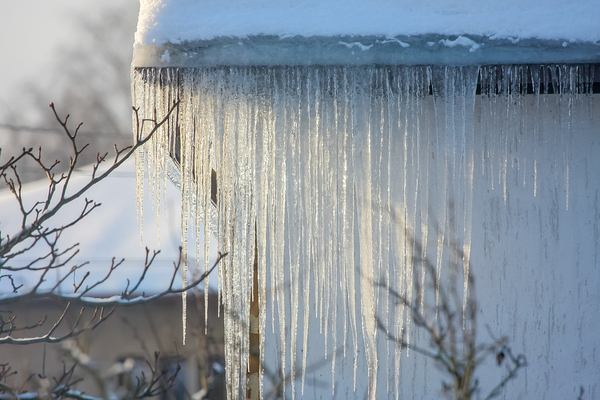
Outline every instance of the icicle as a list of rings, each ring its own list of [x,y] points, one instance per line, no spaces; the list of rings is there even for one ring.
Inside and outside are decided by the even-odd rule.
[[[306,375],[308,348],[308,339],[311,307],[310,303],[311,269],[316,273],[316,269],[314,265],[315,261],[313,254],[313,245],[312,241],[315,236],[317,225],[314,220],[316,216],[316,208],[320,201],[318,190],[318,184],[316,176],[318,169],[318,158],[314,147],[312,146],[317,144],[318,127],[313,114],[315,108],[311,106],[310,101],[307,101],[306,108],[307,106],[306,115],[304,122],[305,130],[303,130],[300,138],[302,145],[301,149],[306,155],[302,158],[305,165],[302,174],[304,183],[302,188],[304,196],[301,200],[303,203],[303,212],[305,224],[302,235],[305,241],[304,246],[304,257],[303,290],[304,304],[302,362],[302,372],[301,393],[304,394],[304,388]],[[312,95],[311,90],[312,84],[312,80],[309,72],[306,83],[307,87],[307,95],[310,100]],[[316,278],[312,281],[317,282]]]
[[[569,185],[570,149],[572,140],[573,120],[573,109],[574,97],[577,90],[576,86],[577,72],[577,66],[564,66],[563,73],[564,76],[562,84],[565,88],[567,100],[566,109],[563,113],[566,113],[565,120],[566,118],[565,129],[562,133],[562,137],[566,136],[565,153],[564,157],[565,169],[565,207],[568,212],[569,208]],[[563,93],[561,89],[561,97]]]
[[[445,78],[446,74],[442,75],[444,71],[439,68],[434,68],[432,76],[432,85],[433,91],[436,126],[437,161],[438,198],[444,199],[441,205],[441,214],[439,218],[437,251],[436,262],[436,281],[440,283],[441,277],[441,272],[445,239],[445,234],[447,214],[448,188],[448,153],[447,149],[449,144],[446,140],[447,136],[444,129],[447,125],[446,107],[444,105],[444,89],[448,83]],[[436,314],[436,319],[438,314],[439,298],[439,290],[436,290],[435,298]]]
[[[540,72],[538,67],[534,67],[530,67],[532,87],[534,96],[533,125],[533,148],[534,170],[533,192],[533,196],[537,198],[538,172],[538,148],[540,144],[539,132],[540,114]]]
[[[412,200],[413,204],[413,208],[410,217],[411,240],[410,247],[410,258],[407,264],[407,270],[410,271],[410,277],[407,277],[407,286],[414,287],[413,281],[414,271],[414,252],[417,239],[416,232],[419,198],[420,176],[421,172],[419,167],[420,163],[420,142],[421,138],[420,123],[420,116],[421,106],[419,88],[420,81],[417,69],[412,68],[410,72],[409,79],[410,94],[409,101],[411,105],[411,123],[409,126],[412,132],[411,155],[411,169],[416,177],[413,190],[414,196]],[[410,335],[407,335],[407,344],[410,339]],[[410,319],[407,326],[410,327]],[[412,288],[410,295],[412,299]]]
[[[392,89],[390,85],[389,73],[385,73],[383,76],[384,95],[386,100],[385,107],[382,107],[381,126],[383,164],[385,164],[385,182],[382,190],[383,194],[382,219],[383,230],[382,241],[382,256],[383,262],[387,264],[383,266],[383,275],[378,278],[389,284],[390,280],[391,259],[390,238],[392,233],[391,224],[391,172],[391,164],[392,155],[391,144],[393,132],[392,121],[392,115],[394,96]],[[384,297],[383,302],[383,315],[386,326],[386,335],[389,335],[391,319],[390,304],[390,296],[381,288],[381,296]],[[390,388],[391,376],[393,369],[391,368],[390,345],[394,347],[394,344],[386,340],[385,342],[386,366],[388,373],[386,384],[387,393],[390,394]]]
[[[332,340],[333,344],[332,349],[331,369],[332,375],[332,396],[335,392],[335,375],[336,361],[339,345],[338,331],[339,305],[340,296],[341,284],[339,267],[341,258],[340,249],[340,235],[339,228],[341,225],[339,217],[339,210],[338,206],[339,196],[339,186],[338,182],[339,170],[339,155],[337,147],[337,137],[338,133],[337,122],[337,111],[332,104],[331,99],[326,97],[325,93],[332,92],[334,83],[331,73],[327,71],[324,84],[319,91],[319,97],[323,99],[323,105],[326,109],[324,125],[328,128],[325,129],[324,148],[330,149],[325,169],[328,173],[328,185],[324,193],[330,193],[328,199],[332,217],[331,220],[331,238],[329,243],[331,255],[332,282],[334,282],[332,294],[333,313],[332,316]],[[332,72],[337,73],[337,69]]]
[[[298,313],[300,253],[302,217],[301,203],[299,199],[300,187],[302,187],[302,179],[299,172],[301,155],[299,141],[301,141],[301,136],[307,133],[302,131],[302,109],[304,105],[300,97],[298,107],[293,109],[298,110],[298,115],[292,116],[295,122],[292,127],[289,137],[289,146],[288,151],[289,163],[289,167],[291,174],[288,184],[291,200],[288,204],[287,210],[288,214],[286,218],[289,222],[287,245],[289,255],[290,271],[289,275],[291,304],[290,317],[290,379],[292,400],[295,398],[296,359],[297,343],[297,329]],[[300,91],[304,91],[300,83],[305,80],[301,78],[302,71],[296,71],[298,74],[296,84]]]
[[[464,160],[464,169],[465,179],[463,184],[465,187],[465,201],[463,207],[464,211],[463,254],[463,274],[464,278],[463,295],[463,327],[464,329],[465,315],[467,308],[467,300],[470,271],[471,238],[472,226],[473,181],[474,171],[474,122],[475,100],[477,85],[477,78],[479,74],[478,68],[464,68],[463,73],[462,85],[463,91],[462,95],[463,101],[463,138],[465,144],[462,149],[466,153],[463,158]]]
[[[422,110],[423,114],[419,116],[425,123],[424,146],[422,146],[423,156],[420,158],[424,161],[424,166],[419,166],[419,174],[424,174],[423,178],[424,182],[423,186],[423,198],[422,202],[421,213],[420,217],[421,221],[421,245],[422,251],[420,255],[421,259],[421,287],[424,292],[425,290],[426,267],[428,238],[429,226],[429,161],[431,152],[430,143],[430,136],[428,120],[430,116]],[[428,71],[422,69],[419,85],[419,100],[424,103],[426,100],[424,97],[428,96],[429,82],[427,78]],[[425,314],[426,312],[424,303],[425,299],[425,293],[422,294],[421,301],[421,312]]]
[[[373,277],[372,204],[371,145],[371,132],[368,125],[370,117],[370,108],[366,102],[369,98],[368,89],[364,87],[365,82],[370,82],[366,77],[358,75],[354,83],[356,92],[353,101],[353,107],[355,116],[354,139],[355,146],[358,150],[355,154],[356,192],[359,203],[358,212],[359,227],[358,228],[360,253],[360,282],[363,337],[367,359],[369,380],[369,399],[375,399],[377,384],[377,368],[376,333],[373,285]]]
[[[280,340],[280,344],[281,376],[286,377],[286,319],[284,289],[285,285],[284,258],[285,219],[287,179],[287,158],[288,140],[287,129],[277,130],[282,133],[276,136],[276,164],[278,167],[277,176],[275,184],[276,202],[275,209],[275,229],[274,233],[275,237],[275,265],[273,266],[276,272],[276,296],[279,314]],[[289,99],[287,91],[292,89],[291,82],[286,82],[284,75],[283,88],[283,115],[284,121],[294,118],[286,114],[293,110],[296,104],[288,106],[288,101],[293,101],[293,99]],[[282,389],[284,397],[285,395],[285,385]]]
[[[146,91],[144,85],[140,84],[144,82],[143,71],[133,71],[132,91],[137,109],[132,117],[133,135],[133,139],[134,143],[142,139],[143,115],[145,109]],[[135,185],[137,218],[140,225],[140,248],[143,249],[143,222],[144,178],[144,148],[140,147],[134,154],[135,170],[136,181]],[[140,97],[142,103],[140,105]]]
[[[267,246],[267,218],[269,195],[268,189],[271,184],[272,170],[274,167],[271,162],[270,154],[272,154],[273,138],[274,131],[271,126],[271,122],[273,118],[272,110],[263,96],[261,100],[260,108],[263,112],[260,116],[260,124],[262,127],[263,136],[257,135],[257,150],[262,152],[256,156],[257,164],[257,192],[259,195],[259,200],[257,212],[257,240],[259,283],[259,320],[260,340],[259,361],[260,359],[259,374],[259,397],[264,398],[263,380],[265,357],[266,312],[266,302],[267,298],[266,294]],[[265,80],[266,85],[271,84],[273,76],[271,71],[267,69]],[[258,146],[262,143],[262,147]]]
[[[351,102],[354,94],[351,90],[350,72],[347,68],[343,68],[341,77],[343,84],[341,89],[343,102],[342,106],[343,112],[342,121],[344,128],[345,135],[343,136],[344,144],[344,158],[343,162],[344,166],[343,170],[344,172],[342,190],[343,204],[344,258],[343,265],[346,275],[346,300],[349,304],[350,328],[352,329],[354,349],[353,382],[353,389],[356,390],[357,369],[358,361],[358,327],[356,319],[356,311],[355,250],[354,242],[355,232],[354,216],[356,212],[355,203],[355,188],[353,183],[355,178],[354,159],[354,147],[352,137],[354,133],[352,124],[353,118],[351,111]]]
[[[285,117],[285,95],[286,86],[282,75],[278,73],[274,76],[273,103],[274,101],[274,115],[271,122],[273,135],[272,148],[270,153],[272,169],[270,171],[273,178],[272,184],[274,187],[279,178],[278,171],[281,171],[278,163],[277,154],[277,137],[276,133],[282,129],[282,124]],[[271,233],[269,243],[271,263],[271,284],[270,291],[273,297],[271,302],[272,326],[272,332],[275,333],[276,300],[277,296],[277,274],[278,270],[275,249],[275,221],[277,201],[276,196],[279,192],[275,191],[269,203],[269,221],[268,229]]]
[[[182,176],[181,183],[181,193],[182,197],[181,206],[181,215],[182,245],[181,250],[182,254],[181,258],[182,262],[182,287],[187,287],[188,281],[188,223],[190,219],[190,201],[192,194],[192,178],[191,173],[193,169],[193,131],[187,130],[182,132],[180,148]],[[182,313],[183,335],[183,344],[185,345],[186,338],[187,302],[187,293],[185,290],[182,294]]]

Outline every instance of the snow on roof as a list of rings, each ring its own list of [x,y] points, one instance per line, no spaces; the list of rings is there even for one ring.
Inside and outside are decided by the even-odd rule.
[[[93,293],[97,295],[118,294],[124,291],[128,278],[135,283],[143,270],[145,254],[140,238],[140,225],[137,219],[135,193],[135,176],[133,160],[128,160],[125,164],[87,192],[84,197],[103,204],[80,222],[62,233],[58,247],[63,250],[78,242],[80,251],[63,271],[47,275],[48,285],[53,283],[76,263],[88,261],[88,265],[75,275],[79,281],[88,269],[92,274],[85,282],[91,283],[104,277],[110,266],[112,257],[118,260],[125,258],[123,265],[114,271],[111,278]],[[181,193],[172,185],[168,183],[160,226],[160,242],[159,244],[156,220],[156,210],[151,207],[152,202],[147,195],[144,204],[144,226],[143,245],[152,250],[161,250],[150,269],[139,291],[151,294],[166,289],[173,273],[173,262],[178,260],[181,238]],[[0,220],[0,229],[3,235],[13,234],[20,228],[21,216],[14,195],[6,188],[0,191],[0,209],[2,213]],[[45,198],[47,194],[47,180],[42,180],[24,185],[23,191],[26,201],[31,202]],[[83,199],[68,205],[58,213],[52,222],[53,226],[64,225],[80,212]],[[71,188],[81,187],[90,180],[91,166],[87,166],[75,174],[71,182]],[[35,283],[33,273],[15,274],[17,284],[23,284],[27,287]],[[25,262],[39,256],[40,252],[34,248],[13,263]],[[2,279],[0,283],[0,295],[11,292],[9,279]],[[63,284],[66,291],[72,290],[73,278]],[[176,289],[181,286],[181,272],[173,285]],[[211,252],[211,262],[215,262],[216,250],[212,247]],[[190,260],[190,270],[195,268],[196,260]],[[216,289],[216,274],[211,283]]]
[[[340,36],[351,35],[366,36],[373,35],[393,37],[401,35],[407,36],[437,34],[449,36],[471,35],[494,39],[529,39],[562,40],[569,42],[600,42],[600,24],[597,19],[600,14],[600,0],[549,0],[542,2],[537,0],[289,0],[142,0],[136,36],[136,45],[158,45],[198,40],[209,40],[220,37],[236,37],[243,38],[254,35],[273,35],[282,38],[293,36]]]

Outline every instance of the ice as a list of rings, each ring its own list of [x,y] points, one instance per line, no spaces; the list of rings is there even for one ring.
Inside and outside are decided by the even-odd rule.
[[[508,39],[494,39],[475,34],[457,36],[438,33],[427,33],[420,35],[360,35],[355,33],[346,35],[320,36],[293,36],[282,38],[276,35],[252,34],[243,37],[225,36],[179,43],[167,42],[160,44],[141,44],[135,47],[133,62],[135,66],[188,67],[205,67],[225,65],[233,66],[326,65],[477,65],[524,63],[592,63],[600,61],[600,45],[595,42],[574,42],[565,48],[558,39],[522,39],[515,43]],[[163,59],[164,51],[169,51],[169,60]]]
[[[399,44],[402,48],[410,47],[410,44],[403,42],[400,40],[396,38],[390,38],[388,39],[379,41],[379,43],[385,44],[388,43],[395,43]]]
[[[576,222],[571,213],[587,214],[578,206],[589,201],[578,177],[598,168],[594,144],[583,145],[595,117],[590,90],[594,69],[586,65],[537,65],[463,66],[229,66],[189,68],[134,68],[134,96],[142,118],[161,117],[176,98],[183,100],[170,122],[138,157],[138,190],[143,190],[142,175],[146,169],[155,198],[160,200],[166,174],[179,182],[182,195],[182,228],[201,236],[194,245],[207,251],[208,236],[216,235],[220,251],[229,253],[220,266],[218,285],[225,318],[225,348],[228,395],[230,399],[244,398],[249,351],[248,318],[251,296],[259,296],[260,363],[289,381],[280,388],[291,398],[315,395],[311,384],[316,373],[311,366],[326,359],[332,380],[325,397],[344,388],[357,397],[402,397],[402,387],[419,375],[405,366],[407,356],[419,363],[417,356],[386,340],[388,332],[414,344],[428,339],[411,322],[411,313],[395,303],[382,283],[418,304],[423,313],[434,319],[437,311],[426,298],[437,304],[440,296],[426,284],[428,271],[414,260],[429,259],[441,283],[456,275],[459,304],[465,305],[471,265],[487,259],[491,278],[481,277],[486,291],[506,296],[497,314],[519,323],[510,278],[525,280],[518,270],[502,264],[507,257],[518,266],[532,262],[537,252],[552,254],[563,224]],[[522,227],[545,229],[541,239],[521,238],[509,221],[514,217]],[[169,158],[175,158],[181,170],[175,178],[166,171]],[[253,262],[256,256],[259,291],[252,293]],[[502,242],[509,241],[521,258],[514,258]],[[216,174],[216,203],[212,197],[213,169]],[[520,240],[532,241],[531,249],[518,247]],[[387,326],[385,331],[378,330],[376,316]],[[535,275],[549,288],[550,277]],[[387,392],[380,382],[386,368]],[[596,191],[597,183],[590,177],[586,183]],[[522,330],[537,334],[531,323]],[[546,324],[549,317],[532,310]],[[460,243],[462,253],[450,245]],[[187,247],[187,232],[181,242]],[[260,369],[261,382],[267,370]],[[528,297],[530,289],[518,293]],[[551,274],[564,273],[558,267]],[[448,265],[460,267],[450,272]]]
[[[349,43],[342,41],[337,42],[341,45],[343,45],[350,49],[351,49],[354,47],[356,47],[362,51],[365,51],[370,49],[373,45],[365,45],[359,42],[355,42]]]
[[[440,40],[440,43],[448,47],[463,46],[469,48],[469,52],[474,52],[478,50],[481,46],[481,45],[473,40],[461,35],[456,38],[455,40],[445,39]]]

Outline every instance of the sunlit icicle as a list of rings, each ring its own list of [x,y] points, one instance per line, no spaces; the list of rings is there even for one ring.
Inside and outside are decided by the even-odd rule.
[[[381,135],[383,102],[383,88],[381,81],[382,68],[374,68],[369,76],[370,96],[370,107],[369,130],[372,134],[371,141],[371,162],[370,167],[372,170],[371,178],[372,204],[372,213],[373,217],[372,221],[373,263],[373,279],[377,282],[380,278],[382,259],[381,255],[382,247],[381,235],[382,225],[382,197],[381,188],[382,172],[381,167],[383,151],[383,135]],[[382,291],[374,284],[374,309],[377,314],[380,302],[379,293]]]
[[[142,139],[141,134],[143,114],[145,107],[144,101],[146,97],[146,87],[150,85],[143,85],[144,80],[141,76],[145,71],[134,70],[132,73],[132,87],[133,97],[135,102],[134,106],[137,111],[132,115],[133,137],[133,142],[137,144],[137,141]],[[140,226],[140,248],[143,248],[143,211],[144,189],[144,148],[140,147],[134,154],[135,174],[136,215]]]
[[[420,171],[415,167],[419,164],[418,151],[418,142],[420,134],[418,128],[418,110],[419,105],[417,101],[415,68],[406,67],[404,69],[405,73],[404,77],[406,94],[404,107],[406,110],[404,133],[405,158],[404,163],[406,169],[404,181],[404,214],[405,221],[402,226],[405,231],[404,246],[405,244],[405,269],[404,284],[406,291],[406,298],[413,302],[414,279],[414,252],[417,238],[416,235],[416,223],[418,194]],[[412,312],[406,312],[405,317],[406,347],[406,356],[410,357],[411,326],[412,316]],[[406,185],[409,180],[415,185],[409,191],[411,196],[409,201]],[[406,172],[412,172],[412,176]],[[407,162],[410,158],[410,164]]]
[[[390,196],[391,192],[391,139],[393,134],[392,117],[393,103],[396,100],[391,87],[389,78],[390,74],[384,73],[382,83],[386,102],[381,111],[381,132],[384,150],[382,152],[383,157],[382,168],[385,168],[385,182],[383,187],[382,206],[381,210],[382,216],[382,230],[383,234],[382,239],[382,258],[384,265],[382,275],[376,278],[389,285],[390,281],[391,259],[390,237],[392,233],[391,226],[391,200]],[[390,346],[396,346],[387,339],[385,345],[386,363],[385,367],[388,372],[386,382],[387,393],[389,394],[391,390],[390,385],[392,381],[391,375],[393,374],[393,361],[390,356]],[[390,304],[390,296],[384,294],[385,288],[380,288],[383,298],[383,314],[381,319],[385,322],[386,329],[385,335],[389,335],[391,319]],[[394,386],[395,391],[397,392],[397,386]]]
[[[513,66],[502,66],[502,83],[504,98],[503,100],[506,105],[506,111],[505,118],[506,124],[504,124],[505,129],[501,129],[504,134],[504,154],[502,159],[501,176],[504,204],[506,206],[508,201],[507,182],[509,151],[509,142],[510,128],[512,121],[511,111],[513,108],[512,104],[513,100],[513,91],[511,90],[511,86],[513,75]]]
[[[449,197],[448,192],[448,153],[447,148],[449,144],[447,141],[446,126],[447,117],[446,114],[446,108],[444,103],[446,98],[444,89],[448,83],[442,68],[437,67],[433,70],[432,77],[432,84],[434,105],[434,109],[436,125],[435,129],[437,154],[437,169],[438,173],[437,178],[437,192],[438,198],[441,198],[439,221],[437,236],[436,273],[436,281],[440,283],[444,249],[448,201]],[[439,290],[436,290],[435,298],[436,314],[436,319],[438,315],[439,295]]]
[[[406,244],[405,205],[404,201],[406,176],[404,171],[400,183],[397,178],[391,181],[390,190],[390,202],[392,223],[391,230],[395,240],[394,252],[392,263],[394,267],[390,273],[390,280],[388,284],[400,294],[405,296],[406,272]],[[394,105],[395,119],[393,126],[395,133],[390,139],[391,154],[404,154],[404,145],[403,124],[407,92],[405,88],[405,81],[402,74],[404,69],[399,67],[395,87],[397,94],[397,98]],[[393,335],[404,340],[405,335],[404,314],[405,308],[397,304],[393,307],[394,313]],[[396,393],[397,398],[399,393],[401,373],[401,362],[403,350],[401,346],[394,345],[394,370]],[[406,171],[405,165],[405,157],[394,157],[392,169]]]
[[[274,80],[273,97],[274,107],[274,114],[270,123],[273,134],[270,156],[272,165],[270,172],[273,180],[271,184],[274,188],[279,177],[278,172],[280,172],[277,155],[278,141],[278,133],[283,129],[285,118],[285,92],[287,87],[283,79],[283,74],[279,73],[274,73]],[[276,209],[278,204],[277,199],[278,192],[274,190],[268,205],[268,224],[270,256],[271,265],[270,272],[271,309],[272,321],[271,319],[272,332],[275,333],[276,320],[277,290],[277,284],[278,280],[277,276],[278,268],[276,268],[277,258],[275,241]]]
[[[343,218],[341,212],[341,197],[344,193],[340,184],[342,161],[340,153],[342,146],[339,136],[340,129],[337,98],[339,68],[327,70],[326,83],[323,89],[322,97],[327,99],[326,103],[327,111],[326,147],[331,149],[331,154],[328,166],[331,191],[333,195],[330,199],[332,210],[332,238],[331,242],[333,257],[332,263],[333,269],[333,281],[336,282],[334,293],[333,303],[336,311],[333,322],[332,330],[334,337],[334,343],[331,363],[332,367],[332,393],[335,393],[335,376],[336,358],[338,357],[339,341],[338,330],[342,325],[342,355],[345,350],[346,340],[345,336],[346,330],[346,316],[342,315],[343,321],[338,321],[338,317],[346,312],[345,299],[345,287],[344,282],[345,274],[341,266],[343,262]],[[341,311],[337,306],[340,299],[342,303]],[[331,97],[326,97],[326,93],[336,93]]]
[[[533,150],[534,168],[533,191],[533,196],[537,198],[538,170],[538,148],[540,145],[540,134],[539,130],[540,112],[540,74],[539,67],[534,67],[530,67],[532,87],[534,96],[533,119]]]
[[[290,269],[289,276],[289,283],[290,303],[291,307],[290,312],[290,374],[291,394],[292,400],[295,398],[295,386],[297,339],[298,305],[299,289],[299,280],[300,276],[299,272],[301,240],[301,233],[302,217],[301,203],[298,197],[302,183],[302,179],[299,172],[301,155],[299,141],[301,141],[301,137],[304,133],[302,127],[302,109],[304,104],[299,97],[299,102],[297,110],[289,137],[288,158],[289,169],[291,174],[288,183],[290,201],[288,202],[286,210],[288,214],[286,218],[288,226],[287,233],[287,244]],[[297,76],[299,82],[297,84],[302,92],[303,89],[300,82],[304,80]]]
[[[188,282],[187,280],[188,268],[188,224],[190,217],[190,202],[192,194],[191,189],[191,182],[192,178],[191,174],[193,161],[193,147],[192,145],[193,131],[188,130],[181,133],[181,142],[180,151],[182,175],[181,184],[181,217],[182,245],[181,249],[182,271],[182,287],[186,287]],[[183,335],[183,343],[185,346],[186,334],[187,304],[187,291],[182,292],[182,313]]]
[[[326,360],[328,356],[327,340],[328,338],[328,329],[329,289],[327,276],[329,271],[327,255],[325,218],[326,214],[325,208],[325,199],[328,194],[324,192],[324,174],[322,169],[323,163],[323,154],[322,133],[319,129],[319,112],[318,99],[313,97],[315,103],[313,107],[309,107],[309,111],[311,131],[315,133],[311,137],[312,142],[310,146],[311,147],[313,164],[311,167],[314,172],[313,200],[314,204],[314,228],[313,233],[315,240],[315,272],[314,276],[316,305],[320,331],[324,339],[324,346],[323,355]],[[318,69],[315,74],[314,84],[318,84]]]
[[[277,273],[276,288],[276,292],[279,318],[280,340],[280,348],[281,376],[286,376],[286,316],[284,292],[285,288],[284,256],[286,213],[285,211],[287,202],[287,152],[289,139],[287,129],[282,128],[277,130],[276,141],[276,164],[278,167],[277,176],[275,184],[276,202],[275,210],[275,229],[274,233],[275,237],[275,263],[274,267]],[[284,124],[288,121],[293,119],[293,115],[288,117],[287,112],[293,110],[293,106],[288,107],[288,101],[294,101],[288,95],[287,91],[294,86],[285,80],[289,77],[283,76],[283,112]],[[285,395],[285,385],[283,388],[283,395]]]
[[[247,326],[251,326],[250,320],[251,308],[251,303],[258,300],[254,298],[259,294],[254,292],[254,273],[258,274],[257,269],[255,272],[254,263],[257,257],[256,250],[256,228],[257,212],[256,208],[257,204],[255,191],[256,159],[256,150],[248,153],[247,163],[245,168],[247,172],[245,178],[247,190],[246,201],[248,205],[245,216],[247,235],[245,242],[246,248],[246,260],[251,260],[250,268],[251,272],[247,274],[246,285],[246,304],[244,309],[247,314],[248,318]],[[249,119],[246,146],[253,149],[257,148],[256,140],[258,111],[257,96],[251,95],[257,91],[256,71],[253,68],[249,73],[249,78],[250,84],[247,90],[250,94],[248,97],[249,105],[248,109],[249,115]],[[249,366],[251,349],[250,344],[250,336],[246,334],[242,357]]]
[[[342,186],[344,201],[343,209],[342,213],[344,217],[343,235],[344,239],[344,257],[343,266],[346,276],[346,300],[348,304],[350,321],[350,326],[354,346],[354,355],[358,354],[358,327],[356,317],[357,310],[356,305],[355,260],[355,248],[354,244],[355,230],[354,217],[356,210],[355,204],[354,169],[354,153],[353,138],[354,134],[353,119],[351,104],[352,94],[350,93],[351,87],[349,68],[343,67],[341,73],[342,86],[339,91],[344,94],[341,97],[343,101],[341,105],[343,130],[346,134],[343,137],[344,148],[343,155],[343,171]],[[358,359],[355,355],[353,369],[353,387],[356,391],[356,384]]]
[[[226,110],[228,98],[221,99],[223,106],[223,112],[218,114],[220,129],[220,141],[221,145],[217,154],[220,159],[219,168],[219,185],[220,190],[219,201],[219,246],[224,252],[228,252],[229,256],[223,260],[222,268],[222,299],[224,308],[225,340],[226,381],[228,396],[232,399],[238,391],[237,379],[239,374],[239,364],[235,354],[235,345],[238,339],[236,332],[233,318],[229,317],[235,310],[232,303],[232,281],[233,277],[232,264],[232,259],[234,255],[230,250],[232,250],[229,236],[231,223],[231,198],[232,194],[231,177],[234,173],[231,167],[233,157],[229,145],[231,133],[230,125],[231,125],[230,117]],[[225,85],[227,76],[220,76],[221,84]]]
[[[200,91],[205,90],[202,73],[198,71],[192,71],[184,75],[184,87],[188,86],[190,100],[193,104],[189,110],[190,114],[184,121],[194,133],[193,141],[195,145],[195,160],[194,179],[196,191],[195,203],[196,223],[197,258],[198,274],[206,273],[210,267],[209,255],[209,246],[212,222],[209,210],[214,207],[211,201],[211,181],[214,129],[210,125],[209,114],[203,110],[204,101],[210,101],[210,96],[202,96]],[[208,334],[209,284],[208,275],[204,281],[204,318],[205,334]],[[202,259],[204,266],[203,271],[200,270],[200,263]],[[204,257],[199,256],[202,248]],[[202,221],[202,231],[200,222]],[[200,243],[204,244],[203,248]]]
[[[365,103],[369,100],[368,92],[369,88],[364,86],[368,79],[360,74],[356,74],[353,90],[356,90],[353,107],[355,115],[354,143],[357,149],[354,162],[355,167],[357,196],[359,200],[358,215],[359,226],[358,227],[360,254],[360,275],[361,305],[363,340],[365,345],[369,379],[368,397],[372,400],[376,397],[377,380],[376,378],[378,365],[376,343],[376,328],[374,314],[373,274],[372,209],[372,200],[371,151],[371,134],[368,123],[370,116],[370,107]]]
[[[578,66],[566,66],[564,76],[566,91],[567,103],[565,112],[567,115],[565,116],[566,122],[566,132],[562,132],[563,135],[567,137],[565,149],[565,203],[565,207],[568,212],[569,208],[569,180],[571,149],[570,151],[571,145],[574,119],[573,118],[573,111],[574,103],[578,88],[577,89]]]
[[[474,166],[474,122],[475,100],[477,84],[477,78],[479,74],[478,68],[465,68],[465,73],[461,85],[463,89],[463,134],[465,142],[465,146],[463,146],[464,156],[464,169],[465,179],[464,183],[466,192],[464,206],[463,259],[463,274],[464,278],[463,297],[463,329],[465,321],[465,314],[467,310],[467,299],[470,270],[471,241],[472,231],[473,188]]]
[[[422,172],[420,166],[421,162],[420,145],[422,135],[421,128],[421,119],[422,107],[420,91],[421,79],[419,68],[412,68],[410,75],[410,94],[409,101],[411,104],[411,117],[412,121],[410,125],[411,135],[411,169],[416,177],[414,180],[413,200],[413,208],[410,216],[411,220],[412,231],[410,232],[412,239],[409,261],[407,265],[411,274],[409,279],[407,279],[411,288],[415,286],[413,281],[415,264],[414,251],[418,242],[417,233],[417,217],[419,213],[419,206],[421,201],[419,195],[419,188],[424,184],[420,181]],[[407,343],[411,337],[407,336]],[[410,319],[407,326],[410,327]],[[422,284],[420,289],[423,290]],[[411,299],[412,297],[412,289],[411,291]],[[423,308],[421,302],[421,309]]]
[[[260,363],[259,370],[259,397],[263,398],[264,394],[263,381],[265,358],[266,309],[266,303],[267,297],[266,293],[267,261],[267,219],[269,195],[269,188],[271,184],[272,170],[273,166],[269,154],[272,154],[273,138],[274,133],[271,124],[273,117],[273,111],[262,96],[260,107],[262,111],[259,117],[262,130],[262,136],[257,137],[257,150],[262,152],[256,157],[257,173],[257,192],[258,196],[257,219],[257,234],[258,270],[259,274],[258,278],[259,286],[258,300],[259,308],[259,324],[260,340],[259,359]],[[268,87],[272,83],[273,72],[269,69],[266,73],[265,82]]]
[[[423,141],[421,163],[419,166],[419,173],[423,173],[423,178],[424,184],[422,185],[423,191],[420,214],[421,226],[421,268],[421,287],[423,291],[420,308],[422,313],[426,313],[424,302],[425,300],[425,292],[426,264],[428,261],[427,249],[429,228],[429,169],[429,161],[431,152],[430,145],[430,137],[431,133],[429,127],[429,119],[431,116],[424,110],[427,110],[426,97],[428,97],[428,80],[426,75],[428,71],[423,69],[421,72],[418,95],[419,101],[423,103],[419,118],[422,118],[424,125]]]

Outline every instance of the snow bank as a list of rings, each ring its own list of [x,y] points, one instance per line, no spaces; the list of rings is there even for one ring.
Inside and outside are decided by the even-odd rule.
[[[220,37],[236,37],[243,38],[253,35],[273,35],[282,38],[293,36],[338,36],[351,35],[366,36],[373,35],[393,37],[401,35],[408,36],[434,34],[450,36],[469,35],[480,36],[492,39],[531,39],[564,40],[568,42],[600,42],[600,25],[597,17],[600,13],[600,1],[580,0],[567,1],[553,0],[542,2],[535,0],[499,0],[489,1],[463,0],[459,2],[447,0],[257,0],[142,0],[135,45],[157,45],[197,40],[209,40]]]

